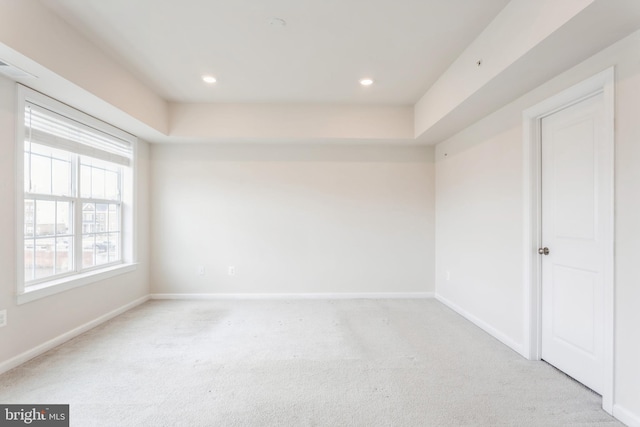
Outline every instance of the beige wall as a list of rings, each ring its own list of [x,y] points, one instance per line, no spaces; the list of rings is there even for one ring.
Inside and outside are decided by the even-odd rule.
[[[316,146],[274,145],[268,146],[154,145],[151,150],[152,248],[152,293],[323,293],[432,292],[434,251],[433,218],[433,147]],[[228,266],[236,266],[236,276],[230,277],[227,273]],[[201,276],[196,273],[199,266],[205,266],[206,275]]]
[[[514,348],[520,351],[525,338],[523,318],[524,308],[523,267],[523,205],[522,112],[529,107],[613,65],[616,69],[616,171],[615,209],[616,220],[615,251],[616,335],[615,411],[625,411],[640,420],[640,341],[637,330],[640,323],[640,312],[637,306],[640,299],[640,209],[640,103],[640,33],[635,33],[515,101],[437,146],[436,153],[436,292]],[[446,276],[447,269],[450,273],[450,281]]]
[[[135,272],[118,276],[114,278],[61,293],[21,305],[16,304],[15,194],[16,190],[15,175],[15,141],[14,136],[16,99],[16,84],[0,76],[0,197],[2,201],[0,208],[0,309],[7,309],[8,325],[0,329],[0,364],[66,333],[148,294],[148,199],[147,194],[149,149],[147,143],[139,143],[138,215],[139,223],[138,243],[140,263]]]

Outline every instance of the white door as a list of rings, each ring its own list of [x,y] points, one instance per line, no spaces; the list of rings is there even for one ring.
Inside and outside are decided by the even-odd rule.
[[[613,174],[604,157],[605,132],[604,97],[598,94],[546,117],[541,120],[542,162],[542,249],[548,248],[548,255],[542,254],[542,357],[541,358],[602,395],[604,380],[604,273],[607,243],[606,223],[611,220],[609,174]]]

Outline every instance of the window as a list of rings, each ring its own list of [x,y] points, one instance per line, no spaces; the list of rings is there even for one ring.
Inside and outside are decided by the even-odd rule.
[[[25,301],[35,299],[30,294],[43,296],[93,281],[133,263],[133,174],[135,138],[124,132],[32,90],[19,86],[18,146],[21,157],[18,166],[23,177],[20,190],[22,211],[19,215],[19,277],[18,295]]]

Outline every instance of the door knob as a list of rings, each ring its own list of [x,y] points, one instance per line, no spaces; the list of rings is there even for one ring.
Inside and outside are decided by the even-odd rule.
[[[549,251],[550,252],[548,247],[543,247],[545,248],[540,248],[538,249],[538,253],[541,255],[549,255]]]

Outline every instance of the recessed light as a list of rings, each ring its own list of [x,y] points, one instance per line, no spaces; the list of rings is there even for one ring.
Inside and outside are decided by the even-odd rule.
[[[368,78],[364,78],[360,80],[360,84],[363,86],[369,86],[373,84],[375,82],[372,79]]]
[[[216,82],[217,81],[215,77],[210,75],[204,75],[203,74],[202,79],[205,83],[212,84]]]
[[[270,19],[269,23],[273,26],[282,28],[286,26],[286,24],[287,24],[285,20],[281,18],[273,17],[275,18]]]

